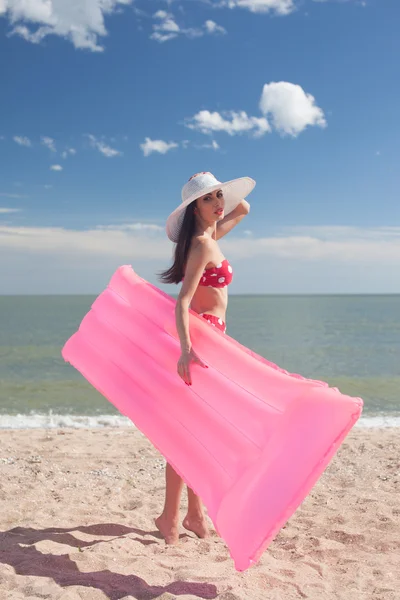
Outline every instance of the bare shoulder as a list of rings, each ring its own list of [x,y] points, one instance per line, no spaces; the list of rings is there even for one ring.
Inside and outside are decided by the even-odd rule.
[[[196,260],[204,261],[205,260],[209,260],[215,250],[215,241],[204,235],[200,235],[193,238],[191,247],[190,251],[190,255]]]

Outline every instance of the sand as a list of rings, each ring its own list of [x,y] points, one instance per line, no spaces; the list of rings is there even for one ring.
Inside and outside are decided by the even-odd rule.
[[[0,600],[39,599],[66,600],[135,599],[186,600],[199,598],[225,600],[359,599],[400,600],[400,429],[353,429],[312,491],[266,551],[257,565],[242,573],[236,572],[226,547],[215,533],[208,540],[200,540],[183,529],[179,546],[166,548],[152,521],[162,510],[164,485],[164,460],[135,428],[78,430],[3,430],[0,434]],[[182,519],[185,515],[186,495],[182,499]]]

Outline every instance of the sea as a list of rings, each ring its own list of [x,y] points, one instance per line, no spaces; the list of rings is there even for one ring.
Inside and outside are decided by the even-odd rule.
[[[400,426],[400,295],[231,295],[227,315],[228,335],[289,372],[324,381],[348,395],[362,398],[364,402],[363,414],[356,427],[381,427]],[[73,368],[62,359],[61,350],[65,342],[77,329],[84,315],[89,311],[96,296],[82,295],[53,296],[0,296],[0,428],[105,427],[126,425],[130,423]]]

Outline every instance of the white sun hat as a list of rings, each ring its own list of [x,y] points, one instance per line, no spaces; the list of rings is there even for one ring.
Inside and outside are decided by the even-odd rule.
[[[239,178],[222,183],[215,178],[215,176],[208,172],[203,172],[195,175],[182,187],[182,202],[169,216],[166,223],[166,228],[167,234],[170,240],[177,243],[184,216],[186,207],[198,198],[219,189],[223,191],[225,205],[224,209],[225,215],[233,211],[236,207],[253,189],[256,183],[253,179],[246,177]]]

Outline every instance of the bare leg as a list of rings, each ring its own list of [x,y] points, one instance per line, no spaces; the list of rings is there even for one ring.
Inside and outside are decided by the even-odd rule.
[[[203,510],[203,506],[200,498],[188,487],[187,489],[188,497],[188,511],[182,525],[188,530],[192,531],[200,538],[205,538],[209,536],[209,531]]]
[[[155,521],[155,523],[160,532],[164,537],[166,544],[177,544],[179,537],[179,513],[181,493],[183,486],[183,482],[180,476],[175,471],[169,463],[167,463],[165,472],[166,480],[166,485],[165,502],[163,512]]]

